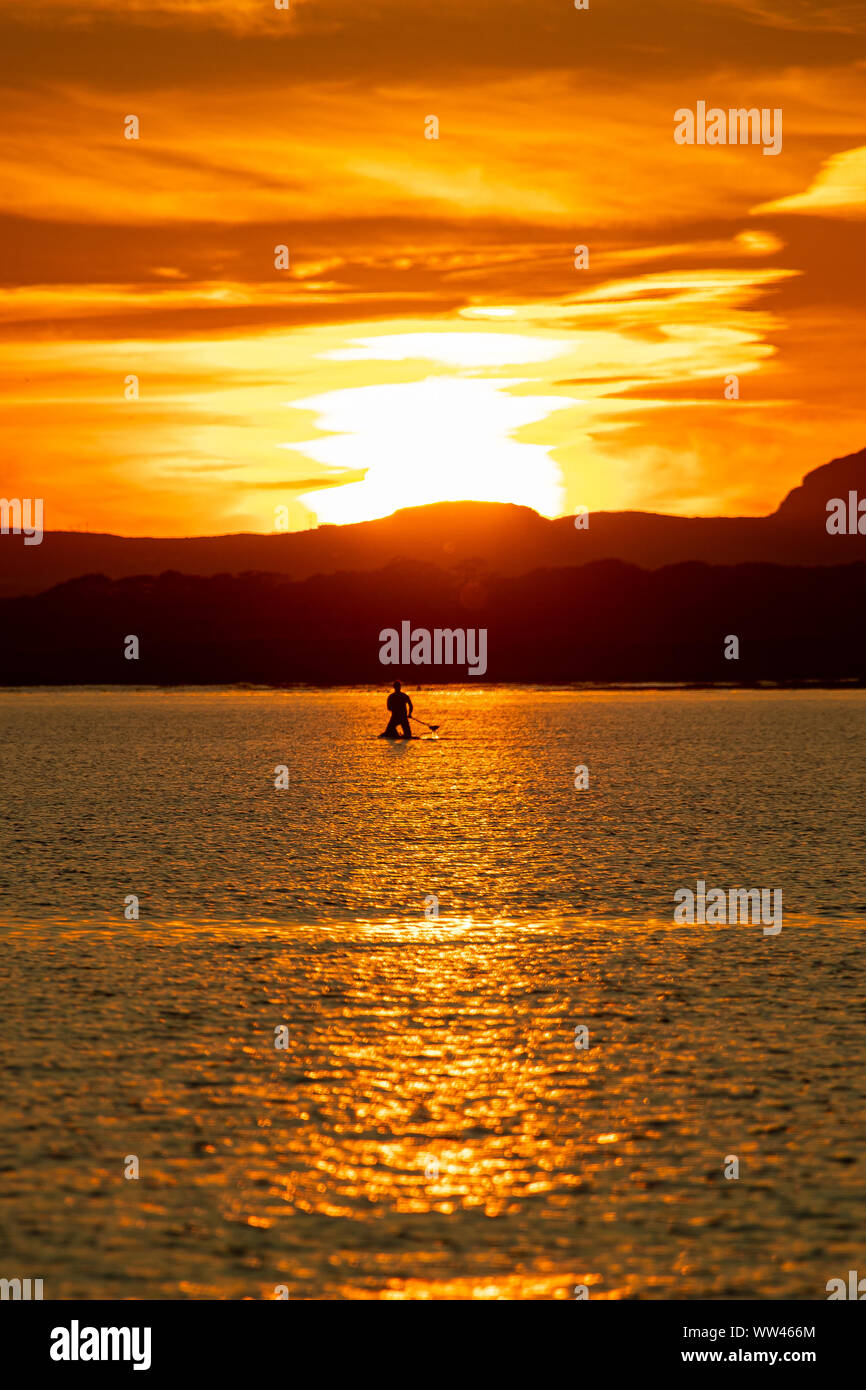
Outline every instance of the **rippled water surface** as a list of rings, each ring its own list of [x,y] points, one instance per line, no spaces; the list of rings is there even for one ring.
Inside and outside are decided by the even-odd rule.
[[[415,707],[443,736],[396,746],[378,741],[384,696],[367,692],[26,691],[0,694],[5,736],[0,750],[3,1092],[0,1112],[0,1276],[44,1277],[46,1297],[272,1297],[280,1284],[295,1298],[570,1298],[581,1283],[596,1297],[824,1298],[826,1280],[863,1264],[866,1061],[863,956],[866,891],[862,803],[866,698],[858,692],[549,692],[476,689],[420,692]],[[711,885],[782,888],[784,930],[766,937],[759,926],[673,927],[673,892],[702,878]],[[140,920],[124,921],[124,899],[140,898]],[[139,1157],[140,1179],[123,1179],[126,1156]],[[589,790],[574,789],[576,765],[589,767]],[[728,1156],[739,1157],[740,1178],[724,1179]],[[273,1046],[278,1025],[288,1026],[288,1049]],[[589,1048],[574,1046],[579,1025],[589,1029]],[[288,788],[274,788],[277,767],[288,768]]]

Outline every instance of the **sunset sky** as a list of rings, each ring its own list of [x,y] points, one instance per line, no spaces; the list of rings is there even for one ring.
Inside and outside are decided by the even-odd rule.
[[[6,432],[0,495],[44,498],[46,528],[174,535],[274,529],[276,508],[287,507],[291,528],[384,515],[398,507],[460,497],[522,502],[547,514],[631,507],[691,514],[767,513],[809,468],[866,446],[863,403],[866,197],[866,7],[861,0],[591,0],[586,12],[564,0],[295,0],[283,11],[270,0],[0,0],[2,86],[0,367]],[[759,146],[677,146],[673,112],[703,100],[712,106],[782,108],[783,152],[767,158]],[[740,375],[740,400],[724,399],[727,374]],[[275,246],[289,246],[290,269],[275,269]],[[140,378],[140,400],[123,398],[128,375]],[[127,116],[139,117],[140,139],[123,138]],[[577,244],[589,246],[589,268],[574,268]],[[424,138],[428,116],[439,119],[439,140]]]

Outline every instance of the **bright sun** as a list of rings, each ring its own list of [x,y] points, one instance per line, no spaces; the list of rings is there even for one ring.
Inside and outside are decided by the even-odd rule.
[[[382,517],[400,508],[447,500],[472,500],[520,503],[551,517],[560,512],[563,495],[559,469],[550,456],[550,446],[517,441],[514,432],[574,403],[561,397],[509,394],[509,388],[521,385],[525,378],[479,375],[479,371],[517,363],[545,361],[564,352],[563,342],[516,335],[469,333],[409,334],[361,341],[360,345],[327,355],[343,360],[418,362],[418,381],[356,387],[293,402],[293,406],[315,412],[319,428],[334,432],[331,436],[289,446],[336,470],[366,470],[365,480],[306,493],[299,499],[323,522],[342,524]],[[430,360],[450,366],[453,375],[429,375]]]

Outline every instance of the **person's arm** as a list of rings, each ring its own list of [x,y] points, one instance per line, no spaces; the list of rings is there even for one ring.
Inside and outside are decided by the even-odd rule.
[[[414,707],[411,698],[407,696],[408,706],[408,714],[411,716],[413,713]]]

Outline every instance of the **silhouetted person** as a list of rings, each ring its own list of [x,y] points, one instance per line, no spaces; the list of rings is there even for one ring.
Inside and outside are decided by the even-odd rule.
[[[382,737],[397,737],[412,738],[409,717],[413,712],[413,705],[410,697],[402,691],[401,681],[394,681],[392,693],[388,696],[386,704],[390,714],[390,719],[387,727]]]

